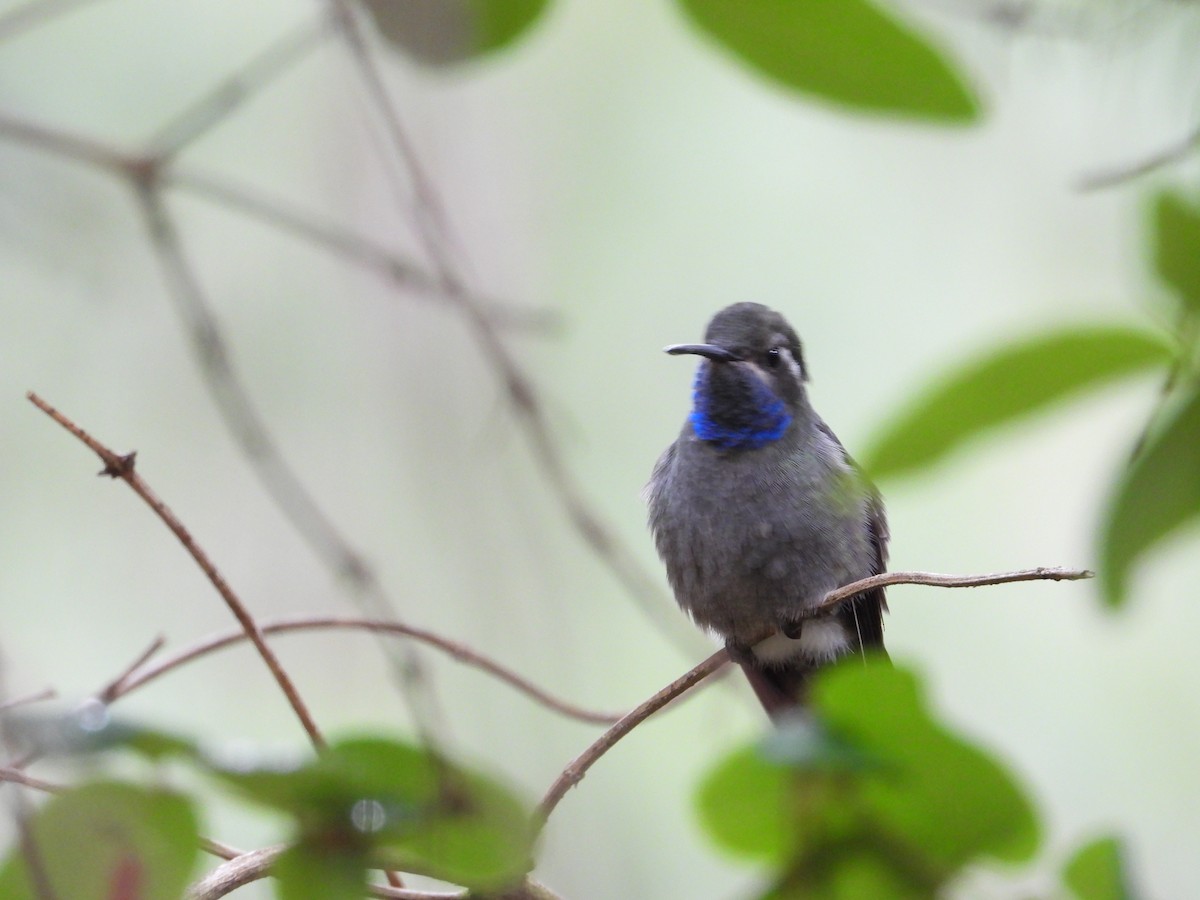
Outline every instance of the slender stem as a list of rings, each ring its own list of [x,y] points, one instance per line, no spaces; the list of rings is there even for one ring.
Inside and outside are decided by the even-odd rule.
[[[95,4],[98,0],[28,0],[28,2],[10,9],[0,16],[0,41],[6,40],[44,24],[77,8]]]
[[[872,589],[899,584],[913,584],[948,588],[971,587],[1035,580],[1079,580],[1093,577],[1094,573],[1088,570],[1070,569],[1059,567],[1039,567],[1031,569],[1002,573],[962,576],[923,572],[888,572],[861,579],[827,593],[819,609],[831,608],[851,597]]]
[[[147,663],[165,644],[165,638],[160,635],[131,663],[124,668],[120,673],[109,681],[96,695],[101,702],[109,704],[124,692],[123,687],[126,680],[137,670]]]
[[[566,716],[590,723],[609,725],[621,717],[611,713],[590,711],[557,698],[500,663],[460,643],[449,640],[426,630],[396,622],[361,618],[329,616],[306,616],[258,622],[263,635],[281,634],[300,631],[342,629],[361,630],[406,636],[442,650],[459,661],[483,670],[541,704]],[[245,632],[237,631],[206,638],[120,680],[113,695],[114,700],[144,686],[155,679],[200,657],[245,640]]]
[[[221,124],[242,104],[318,46],[329,33],[328,22],[323,19],[316,22],[306,22],[277,40],[239,69],[224,78],[193,103],[185,107],[155,133],[145,144],[147,154],[164,163],[175,156],[213,127]]]
[[[614,575],[634,602],[661,633],[689,658],[701,644],[692,634],[681,629],[679,617],[669,615],[670,605],[664,601],[659,579],[648,575],[638,555],[625,545],[592,508],[568,465],[552,430],[536,387],[495,329],[487,313],[467,287],[451,253],[450,231],[440,198],[409,137],[359,21],[356,6],[347,0],[329,0],[335,15],[335,23],[358,70],[367,93],[385,127],[391,148],[406,168],[416,201],[413,217],[419,239],[431,263],[441,294],[458,306],[486,360],[506,392],[516,420],[525,433],[533,455],[545,479],[583,543]]]
[[[727,650],[721,649],[637,706],[606,731],[566,767],[547,791],[537,810],[537,827],[539,832],[568,790],[580,782],[590,768],[619,741],[651,715],[719,670],[730,661]]]
[[[319,749],[325,746],[325,740],[298,691],[276,656],[267,644],[252,615],[181,521],[154,492],[135,470],[136,453],[120,456],[92,436],[73,421],[33,392],[26,394],[31,402],[97,454],[105,466],[100,474],[123,480],[155,513],[174,535],[210,581],[253,644],[282,691],[314,746]]]
[[[1109,171],[1096,172],[1083,177],[1077,185],[1081,191],[1090,191],[1115,186],[1153,172],[1161,168],[1178,161],[1195,150],[1200,146],[1200,127],[1195,127],[1181,140],[1152,154],[1143,160]]]
[[[0,712],[10,710],[21,706],[54,699],[58,696],[54,688],[46,688],[39,691],[0,702]]]

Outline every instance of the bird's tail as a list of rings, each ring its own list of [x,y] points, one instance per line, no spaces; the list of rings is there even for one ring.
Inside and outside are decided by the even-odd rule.
[[[774,721],[806,705],[808,685],[817,667],[809,665],[781,666],[765,667],[753,660],[738,661],[751,687],[770,718]]]

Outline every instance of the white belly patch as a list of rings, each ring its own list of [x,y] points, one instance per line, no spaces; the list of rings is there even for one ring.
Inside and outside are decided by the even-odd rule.
[[[753,646],[754,657],[766,664],[785,664],[798,658],[815,663],[829,662],[844,653],[850,646],[842,624],[832,617],[804,621],[800,637],[793,639],[779,632]]]

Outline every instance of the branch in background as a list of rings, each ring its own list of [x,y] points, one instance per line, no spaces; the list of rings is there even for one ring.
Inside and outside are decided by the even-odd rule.
[[[442,650],[460,662],[480,669],[516,689],[540,704],[565,716],[593,724],[609,725],[618,720],[620,715],[587,710],[557,698],[501,664],[460,643],[449,640],[426,630],[391,621],[329,616],[314,616],[262,621],[258,623],[264,636],[302,631],[349,629],[407,636]],[[245,640],[245,632],[231,632],[201,640],[140,671],[134,670],[116,682],[108,701],[113,701],[142,687],[161,676],[195,659]]]
[[[158,194],[147,184],[138,193],[150,237],[167,276],[169,291],[178,308],[204,378],[227,428],[235,437],[269,493],[324,563],[348,583],[359,608],[380,619],[394,616],[394,607],[373,568],[350,546],[283,457],[233,367],[231,353],[194,271],[184,254],[180,237]],[[424,668],[412,644],[404,643],[399,660],[388,654],[401,690],[424,743],[435,747],[436,701]]]
[[[1096,172],[1081,178],[1077,188],[1082,191],[1091,191],[1119,185],[1155,171],[1180,160],[1200,147],[1200,125],[1194,129],[1179,142],[1156,153],[1139,162],[1109,171]]]
[[[647,574],[637,557],[593,511],[565,463],[532,380],[525,374],[464,282],[449,252],[449,232],[438,195],[421,165],[395,107],[352,4],[345,0],[328,0],[335,13],[335,23],[360,74],[368,96],[384,124],[394,152],[405,166],[416,198],[415,222],[420,240],[436,274],[441,293],[458,306],[508,398],[546,480],[584,544],[608,567],[650,621],[684,653],[690,656],[698,644],[681,626],[660,586],[660,580]]]
[[[31,391],[27,396],[30,401],[99,456],[105,467],[100,474],[123,480],[156,514],[176,537],[203,572],[222,598],[262,658],[315,747],[320,748],[325,745],[325,740],[290,678],[266,642],[253,617],[182,523],[139,475],[134,466],[136,453],[120,456],[94,438],[66,416]]]
[[[96,693],[96,699],[106,705],[110,704],[118,697],[127,692],[123,687],[132,674],[148,662],[165,644],[165,638],[160,635],[154,639],[148,647],[131,663]],[[240,636],[245,637],[245,632],[238,632]]]
[[[80,7],[91,5],[97,0],[28,0],[28,2],[9,10],[0,16],[0,41],[7,40],[27,31],[40,26]]]
[[[46,688],[40,691],[0,702],[0,712],[7,711],[21,706],[55,699],[58,695],[54,688]]]
[[[329,35],[329,23],[324,19],[304,24],[278,39],[241,68],[219,82],[195,102],[186,107],[154,134],[145,144],[145,155],[158,161],[161,169],[179,153],[209,130],[220,124],[249,98],[279,77],[313,50]]]
[[[173,166],[161,173],[160,180],[164,186],[181,189],[257,220],[264,224],[297,237],[355,264],[376,270],[396,287],[414,295],[444,300],[436,278],[417,263],[369,237],[332,224],[275,198],[270,198],[247,187],[236,185],[228,180],[177,166]],[[551,333],[561,326],[560,316],[548,309],[527,308],[495,299],[477,297],[475,301],[497,328],[535,333]]]

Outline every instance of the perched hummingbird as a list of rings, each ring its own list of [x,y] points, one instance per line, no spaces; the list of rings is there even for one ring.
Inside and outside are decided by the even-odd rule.
[[[831,609],[819,609],[826,592],[885,569],[888,534],[882,500],[826,424],[810,406],[805,387],[807,376],[798,336],[780,314],[759,303],[743,302],[724,308],[708,323],[704,343],[667,346],[666,353],[702,356],[694,383],[693,408],[678,438],[662,453],[647,487],[650,525],[678,604],[700,625],[720,635],[772,719],[803,703],[809,677],[818,667],[846,654],[883,650],[882,615],[886,605],[883,588],[864,592]]]

